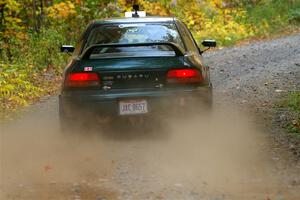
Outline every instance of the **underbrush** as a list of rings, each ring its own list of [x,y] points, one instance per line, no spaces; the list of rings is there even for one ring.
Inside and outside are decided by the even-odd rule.
[[[35,33],[28,33],[23,41],[11,42],[10,45],[9,54],[12,55],[9,59],[7,56],[7,49],[2,50],[0,65],[0,119],[8,116],[7,114],[15,110],[20,107],[23,107],[37,100],[42,96],[55,93],[57,90],[61,74],[66,61],[65,55],[59,53],[59,47],[64,38],[55,30],[48,29],[46,30],[41,30],[39,34]]]
[[[229,46],[233,45],[238,41],[254,37],[264,36],[265,37],[275,33],[284,32],[299,27],[300,23],[300,1],[270,0],[252,1],[258,3],[242,3],[238,4],[228,3],[227,4],[221,1],[216,0],[214,1],[202,1],[199,3],[192,1],[187,2],[183,0],[181,5],[182,9],[173,9],[174,15],[182,19],[192,31],[198,42],[204,39],[211,38],[217,40],[220,46]],[[220,2],[218,3],[211,3],[213,2]]]

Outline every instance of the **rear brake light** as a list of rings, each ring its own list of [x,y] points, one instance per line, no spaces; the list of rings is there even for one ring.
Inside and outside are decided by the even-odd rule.
[[[199,83],[203,81],[203,79],[202,75],[200,71],[195,69],[175,69],[173,70],[169,70],[167,74],[167,82],[170,83]]]
[[[66,86],[71,87],[90,87],[99,86],[100,84],[100,79],[97,73],[88,73],[85,72],[81,73],[72,73],[67,76],[66,82]]]

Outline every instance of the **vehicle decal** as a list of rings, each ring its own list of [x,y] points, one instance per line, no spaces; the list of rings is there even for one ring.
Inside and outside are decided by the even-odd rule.
[[[84,71],[93,71],[93,67],[84,67]]]

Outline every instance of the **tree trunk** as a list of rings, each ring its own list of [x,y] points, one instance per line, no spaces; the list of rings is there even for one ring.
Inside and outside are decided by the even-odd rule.
[[[4,19],[5,21],[4,12],[4,8],[6,4],[4,3],[2,4],[0,4],[0,26],[1,24],[0,28],[1,32],[3,28],[4,30]]]
[[[43,0],[40,0],[40,8],[39,23],[39,29],[43,26],[44,18],[44,4]]]
[[[38,22],[38,20],[36,14],[36,0],[34,0],[32,1],[33,5],[32,4],[33,8],[33,15],[34,27],[36,32],[39,33]]]

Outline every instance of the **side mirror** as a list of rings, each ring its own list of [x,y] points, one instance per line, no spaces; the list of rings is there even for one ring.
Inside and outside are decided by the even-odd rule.
[[[64,53],[73,53],[75,49],[75,47],[71,45],[63,45],[60,47],[60,51]]]
[[[203,39],[202,44],[204,47],[210,47],[208,48],[212,47],[216,47],[217,45],[216,41],[214,40],[204,40]]]

